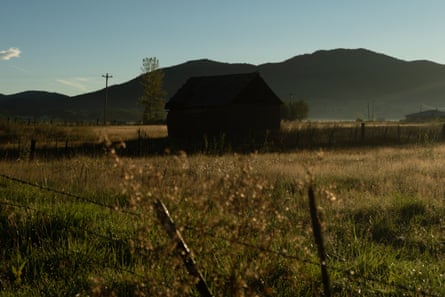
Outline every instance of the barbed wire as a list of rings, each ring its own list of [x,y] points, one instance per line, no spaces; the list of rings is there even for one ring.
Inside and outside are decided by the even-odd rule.
[[[440,297],[441,295],[434,294],[418,288],[412,288],[406,285],[390,283],[368,276],[362,276],[358,275],[350,269],[346,270],[332,265],[328,265],[328,268],[342,274],[359,282],[363,282],[367,281],[379,284],[383,286],[392,288],[409,293],[415,293],[427,297]],[[285,252],[276,251],[266,247],[244,242],[237,239],[231,239],[199,229],[199,233],[217,240],[222,240],[231,243],[251,248],[264,253],[271,254],[284,258],[298,261],[302,263],[318,266],[321,265],[317,262],[301,258],[300,256],[295,255],[291,255]],[[117,209],[113,206],[107,205],[87,198],[63,191],[42,186],[13,177],[2,174],[0,174],[1,177],[11,181],[30,186],[46,191],[70,197],[80,201],[93,204],[102,207],[114,210]],[[121,239],[112,238],[108,236],[100,234],[90,230],[76,226],[78,228],[82,231],[89,233],[94,236],[99,237],[114,242],[118,241],[123,242],[130,240],[139,241],[138,239],[133,239],[129,238]],[[47,214],[34,208],[27,206],[7,201],[0,201],[0,204],[7,205],[14,207],[21,208]],[[119,268],[121,271],[129,273],[139,277],[143,278],[145,277],[129,270]],[[141,216],[138,213],[123,209],[119,211],[135,216]],[[195,228],[187,227],[186,230],[196,231]]]
[[[244,242],[236,239],[232,239],[226,238],[222,236],[213,234],[209,232],[200,229],[198,233],[209,237],[210,237],[214,239],[221,240],[234,244],[243,246],[256,249],[258,251],[270,254],[276,255],[280,257],[292,260],[296,260],[305,263],[315,265],[319,265],[319,263],[308,260],[303,259],[300,257],[296,255],[291,255],[285,252],[276,251],[266,247]],[[186,229],[194,231],[194,228],[188,227]]]
[[[356,272],[350,269],[344,269],[331,265],[327,265],[328,269],[329,269],[344,275],[351,279],[357,280],[361,282],[367,281],[380,284],[386,287],[390,287],[396,289],[407,292],[419,294],[426,297],[439,297],[442,295],[433,294],[421,289],[411,288],[405,285],[386,282],[370,276],[361,276]],[[320,263],[302,258],[296,255],[291,255],[287,253],[273,250],[265,247],[243,242],[239,240],[235,239],[231,239],[205,231],[200,229],[199,233],[204,235],[218,240],[222,240],[234,244],[241,245],[247,247],[252,248],[265,253],[276,255],[283,258],[299,261],[299,262],[311,265],[318,266],[320,265]],[[193,228],[188,227],[188,229],[193,231]]]
[[[21,208],[34,211],[39,212],[40,212],[40,211],[34,208],[27,206],[19,204],[14,203],[7,201],[0,201],[0,204],[9,206],[17,208]]]
[[[140,214],[136,212],[123,208],[105,204],[89,198],[84,197],[64,191],[44,186],[39,185],[35,183],[6,175],[0,173],[0,177],[18,183],[33,187],[38,189],[56,194],[62,195],[68,197],[73,198],[78,201],[88,203],[105,208],[135,216],[140,216]]]
[[[140,241],[137,239],[129,238],[121,239],[123,238],[111,237],[106,235],[100,234],[96,232],[86,228],[80,226],[72,225],[72,227],[79,230],[89,234],[95,237],[103,239],[112,242],[124,243],[129,240]],[[11,201],[0,201],[0,205],[5,205],[16,208],[20,208],[33,211],[41,215],[52,217],[56,217],[54,215],[50,215],[47,213],[42,211],[35,208],[30,207],[26,205],[19,204],[10,202]],[[120,267],[111,267],[110,265],[110,268],[117,268],[122,271],[125,272],[132,274],[141,278],[145,278],[145,277],[130,270]],[[139,249],[141,248],[136,248]]]

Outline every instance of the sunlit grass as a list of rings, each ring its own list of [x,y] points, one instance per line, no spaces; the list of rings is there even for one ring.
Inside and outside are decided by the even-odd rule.
[[[161,199],[165,203],[193,253],[212,291],[218,296],[320,296],[322,289],[316,249],[313,241],[306,195],[308,183],[314,182],[325,239],[333,296],[416,296],[428,292],[435,296],[444,295],[445,271],[445,225],[444,176],[441,161],[445,154],[445,145],[428,143],[406,146],[300,150],[282,153],[207,155],[182,153],[160,156],[129,158],[110,153],[96,158],[79,157],[47,161],[0,161],[0,173],[25,180],[43,187],[61,190],[111,206],[112,209],[6,179],[0,178],[0,201],[18,205],[1,204],[0,225],[3,240],[0,244],[2,261],[0,268],[0,296],[52,296],[69,295],[88,296],[173,296],[194,295],[194,280],[188,276],[180,257],[157,219],[152,206],[155,199]],[[15,272],[23,265],[20,279]],[[129,211],[139,213],[135,217]]]

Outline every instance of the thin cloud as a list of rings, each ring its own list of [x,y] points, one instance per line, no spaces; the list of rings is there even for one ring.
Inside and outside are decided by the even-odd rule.
[[[19,48],[12,47],[7,50],[0,50],[0,60],[9,60],[12,58],[16,58],[20,57],[21,51]]]
[[[28,70],[21,67],[19,67],[15,65],[11,65],[9,66],[17,70],[18,71],[19,71],[25,74],[31,74],[31,71]]]
[[[61,84],[71,87],[84,92],[88,91],[88,87],[84,84],[88,82],[88,79],[86,78],[71,78],[69,79],[57,79],[56,81]]]

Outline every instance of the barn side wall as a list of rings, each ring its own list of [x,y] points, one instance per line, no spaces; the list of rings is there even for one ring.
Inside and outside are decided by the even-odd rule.
[[[205,134],[208,137],[217,137],[223,134],[234,142],[245,142],[257,138],[261,138],[267,133],[277,133],[280,128],[280,105],[264,105],[236,104],[227,107],[223,107],[204,109],[196,109],[174,110],[169,111],[167,118],[168,131],[169,137],[186,140],[202,140]]]

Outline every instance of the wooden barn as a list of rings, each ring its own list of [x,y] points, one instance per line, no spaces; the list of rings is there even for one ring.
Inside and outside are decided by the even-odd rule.
[[[166,104],[168,133],[169,137],[183,139],[201,139],[205,136],[210,138],[224,136],[233,141],[246,141],[255,137],[260,137],[268,133],[278,132],[280,128],[280,107],[283,103],[271,89],[257,72],[251,73],[195,77],[189,79]]]

